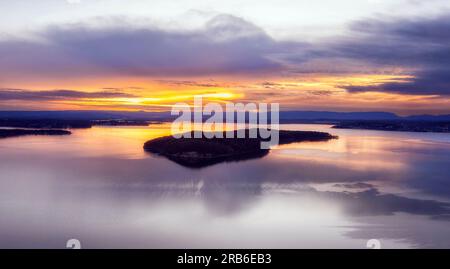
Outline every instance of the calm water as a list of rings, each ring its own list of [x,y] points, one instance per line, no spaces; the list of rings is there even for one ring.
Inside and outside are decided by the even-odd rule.
[[[269,155],[261,159],[220,164],[197,170],[182,167],[165,159],[145,153],[141,148],[148,139],[168,134],[168,125],[152,125],[148,127],[97,127],[85,130],[74,130],[73,135],[65,137],[19,137],[0,140],[0,247],[5,248],[64,248],[68,238],[78,238],[84,248],[352,248],[365,248],[368,239],[380,239],[383,248],[450,247],[450,134],[404,133],[355,130],[335,130],[326,125],[284,125],[283,129],[326,131],[339,136],[339,140],[286,145],[273,149]]]

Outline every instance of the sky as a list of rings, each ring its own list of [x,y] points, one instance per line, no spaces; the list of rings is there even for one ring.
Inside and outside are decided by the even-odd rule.
[[[189,0],[171,1],[149,0],[0,0],[0,110],[101,110],[160,111],[169,110],[174,103],[192,101],[194,95],[203,95],[207,99],[219,102],[278,102],[282,110],[370,111],[390,111],[401,115],[420,114],[450,114],[450,2],[446,0],[322,0],[310,1],[260,0],[234,1]]]

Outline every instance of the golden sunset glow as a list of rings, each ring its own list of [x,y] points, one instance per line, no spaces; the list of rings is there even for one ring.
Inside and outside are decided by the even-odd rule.
[[[176,103],[186,103],[191,105],[195,96],[201,95],[205,101],[211,101],[222,103],[229,101],[242,102],[276,102],[281,104],[281,109],[287,110],[298,109],[318,109],[325,107],[335,110],[347,110],[351,103],[351,110],[373,109],[393,107],[395,112],[402,114],[408,114],[411,107],[430,110],[437,106],[444,107],[450,104],[449,99],[438,95],[412,95],[382,92],[349,92],[342,87],[347,85],[374,86],[389,82],[403,82],[413,79],[413,76],[401,75],[365,75],[359,74],[344,76],[333,76],[317,74],[304,77],[285,79],[279,79],[271,77],[266,80],[243,79],[234,81],[230,77],[209,84],[200,78],[198,81],[172,80],[167,82],[155,81],[141,81],[137,80],[120,82],[116,81],[110,82],[119,85],[115,91],[131,96],[105,97],[80,97],[49,100],[45,103],[53,109],[123,110],[128,111],[167,111]],[[68,88],[83,92],[90,93],[105,91],[109,83],[103,81],[103,87],[97,82],[93,82],[91,86],[89,82],[85,85],[64,85],[58,88]],[[22,103],[30,106],[30,101]],[[36,88],[32,91],[41,91]],[[133,85],[127,87],[122,85]]]

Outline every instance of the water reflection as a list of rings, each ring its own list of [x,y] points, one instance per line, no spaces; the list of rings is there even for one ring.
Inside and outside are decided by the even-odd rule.
[[[199,170],[185,168],[165,159],[145,154],[141,147],[147,139],[169,134],[168,126],[157,125],[148,127],[99,127],[88,130],[75,130],[72,137],[25,137],[0,140],[0,247],[64,247],[67,239],[76,237],[82,241],[84,247],[155,247],[193,248],[197,247],[274,248],[306,247],[321,248],[365,248],[365,240],[372,238],[382,239],[383,247],[450,247],[449,203],[450,191],[449,171],[450,155],[450,141],[446,135],[397,133],[350,130],[334,130],[322,125],[294,125],[283,128],[326,131],[340,136],[338,141],[292,144],[275,148],[266,158],[241,162],[225,163]]]

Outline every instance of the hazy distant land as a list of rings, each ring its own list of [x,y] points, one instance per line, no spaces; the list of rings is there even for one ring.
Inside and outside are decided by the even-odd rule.
[[[65,129],[88,128],[95,126],[146,126],[151,123],[172,122],[176,117],[167,112],[128,112],[106,111],[0,111],[0,127],[43,129]],[[361,129],[391,131],[424,132],[450,133],[450,115],[415,115],[403,117],[387,112],[341,112],[319,111],[281,111],[279,116],[281,124],[296,124],[300,123],[317,124],[330,124],[339,129]]]
[[[369,130],[392,131],[415,132],[427,132],[446,133],[450,133],[450,122],[428,122],[422,121],[418,122],[414,121],[348,121],[344,122],[341,122],[332,127],[338,129],[364,129]]]

